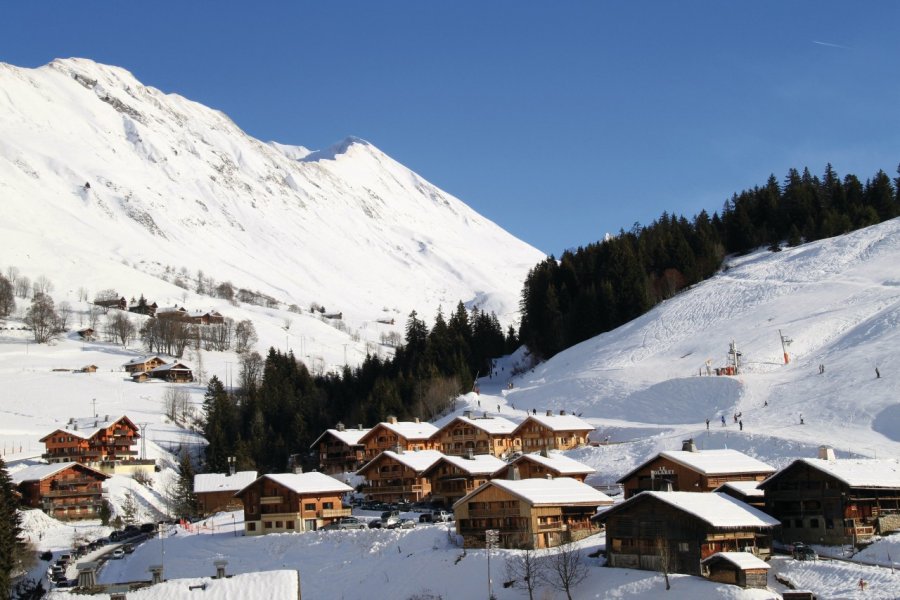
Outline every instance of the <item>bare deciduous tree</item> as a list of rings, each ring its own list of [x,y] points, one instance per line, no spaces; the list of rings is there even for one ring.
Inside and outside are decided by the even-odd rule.
[[[555,553],[549,553],[544,557],[545,567],[542,573],[544,582],[558,590],[564,591],[568,600],[572,600],[572,590],[587,577],[588,571],[587,565],[582,558],[581,552],[572,542],[566,542],[558,547]]]
[[[50,296],[43,294],[36,294],[32,301],[31,305],[28,309],[24,321],[32,330],[36,343],[45,343],[49,341],[57,330],[58,317],[55,310],[54,302]]]
[[[18,279],[20,272],[18,268],[14,266],[8,266],[6,270],[6,277],[12,285],[15,285]]]
[[[454,377],[435,377],[418,382],[414,391],[418,406],[419,414],[429,420],[441,414],[453,404],[454,400],[460,392],[460,384],[458,378]]]
[[[57,310],[58,320],[57,327],[59,331],[65,331],[68,327],[68,323],[72,310],[71,306],[67,300],[59,303]]]
[[[262,377],[264,362],[261,356],[258,352],[247,352],[241,355],[240,366],[240,380],[239,384],[243,394],[246,395],[250,389],[259,385]]]
[[[0,317],[5,317],[13,313],[16,307],[15,305],[13,284],[6,277],[0,276]]]
[[[657,537],[655,543],[655,547],[658,564],[658,569],[664,578],[667,591],[671,589],[669,574],[672,568],[673,558],[667,540],[662,537]]]
[[[16,295],[21,298],[28,298],[31,287],[31,283],[30,279],[26,276],[21,276],[16,279],[15,285]]]
[[[509,556],[506,561],[506,576],[513,587],[518,589],[527,590],[530,600],[534,600],[534,593],[537,588],[538,584],[542,579],[542,571],[544,567],[544,563],[536,550],[528,549],[523,549]]]
[[[107,318],[107,335],[114,341],[120,343],[126,347],[130,341],[134,338],[137,332],[136,328],[134,324],[125,312],[120,311],[116,311]]]
[[[41,275],[35,279],[33,285],[33,289],[34,295],[40,294],[49,295],[53,291],[54,287],[53,283],[48,277]]]
[[[163,399],[165,413],[168,418],[177,423],[185,424],[191,415],[190,396],[187,390],[182,387],[176,386],[170,386],[164,394]]]
[[[247,352],[259,341],[254,327],[252,321],[248,320],[241,320],[235,327],[234,335],[235,341],[235,351],[240,354]]]
[[[92,329],[97,330],[99,323],[100,315],[105,312],[103,308],[99,306],[92,304],[88,310],[88,326]]]

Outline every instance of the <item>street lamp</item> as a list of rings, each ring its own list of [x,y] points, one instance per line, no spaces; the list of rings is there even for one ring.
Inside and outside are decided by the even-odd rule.
[[[495,529],[485,530],[485,541],[487,553],[488,577],[488,582],[489,600],[493,599],[491,574],[490,569],[490,561],[491,549],[497,547],[499,540],[499,530]]]

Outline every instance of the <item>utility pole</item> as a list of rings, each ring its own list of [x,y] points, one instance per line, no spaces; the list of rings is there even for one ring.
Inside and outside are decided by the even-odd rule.
[[[488,593],[489,591],[488,599],[493,600],[491,572],[490,569],[490,563],[491,549],[495,548],[499,541],[499,530],[495,529],[489,529],[485,531],[485,539],[487,554],[488,578]]]
[[[141,460],[145,460],[146,456],[146,437],[145,430],[149,423],[144,422],[138,423],[141,433],[141,452],[140,456]]]
[[[95,397],[93,400],[92,398],[93,415],[96,419],[97,416],[96,405],[97,402]]]
[[[787,347],[791,344],[793,340],[782,334],[782,330],[778,330],[782,346],[784,360],[784,364],[789,364],[789,356],[787,351]]]

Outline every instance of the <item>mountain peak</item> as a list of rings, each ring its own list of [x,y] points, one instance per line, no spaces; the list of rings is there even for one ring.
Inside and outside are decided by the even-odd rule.
[[[337,156],[351,153],[354,147],[364,147],[375,148],[372,144],[365,140],[354,136],[349,136],[325,149],[312,152],[301,160],[305,162],[316,162],[320,160],[336,160]]]

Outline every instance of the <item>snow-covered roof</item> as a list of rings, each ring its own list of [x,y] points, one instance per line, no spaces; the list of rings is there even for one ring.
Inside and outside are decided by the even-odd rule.
[[[764,497],[764,491],[758,487],[760,482],[756,481],[731,481],[725,483],[718,487],[715,491],[723,491],[723,488],[730,488],[747,497],[761,498]]]
[[[459,416],[446,425],[441,429],[450,429],[454,422],[459,421],[480,429],[491,435],[498,435],[511,434],[518,424],[503,417],[495,416],[473,417]]]
[[[702,565],[717,559],[723,559],[733,564],[741,569],[769,569],[771,565],[749,552],[739,552],[732,551],[728,552],[718,552],[700,561]]]
[[[124,366],[130,366],[142,364],[154,359],[157,359],[165,363],[163,359],[157,355],[152,355],[150,356],[138,357],[130,360],[125,363],[124,362]]]
[[[355,429],[348,429],[346,428],[341,430],[335,429],[328,429],[319,436],[310,446],[312,448],[318,445],[326,435],[331,435],[345,444],[349,446],[359,445],[362,437],[371,430],[371,428]]]
[[[454,506],[460,505],[490,486],[496,486],[520,498],[533,506],[540,505],[599,505],[610,504],[614,501],[605,494],[586,484],[574,479],[565,477],[551,479],[541,478],[534,478],[517,480],[495,479],[487,482],[455,503]]]
[[[461,470],[472,475],[489,475],[494,473],[503,468],[508,464],[504,461],[490,454],[479,454],[469,458],[462,456],[445,456],[438,460],[428,469],[429,471],[437,467],[442,460],[447,462],[455,466]]]
[[[241,471],[231,475],[224,473],[207,473],[194,475],[194,493],[225,492],[229,491],[236,492],[244,488],[257,479],[258,475],[256,471]]]
[[[531,460],[553,470],[561,475],[590,474],[594,473],[595,469],[568,457],[557,451],[548,451],[547,456],[543,455],[539,452],[526,454],[518,457],[507,465],[514,465],[525,460]]]
[[[438,428],[431,424],[426,422],[416,422],[400,421],[395,423],[383,422],[378,424],[409,440],[413,440],[428,439],[438,431]]]
[[[795,461],[768,479],[765,483],[773,480],[799,463],[804,463],[813,468],[828,474],[851,487],[874,488],[900,488],[900,461],[893,459],[842,459],[830,460],[805,458]]]
[[[190,367],[178,362],[173,363],[165,364],[155,367],[148,372],[156,373],[163,372],[173,370],[190,370]]]
[[[577,431],[592,430],[596,428],[586,421],[574,415],[565,414],[561,415],[557,414],[538,414],[530,416],[518,425],[517,430],[523,427],[530,421],[536,422],[553,431]]]
[[[780,521],[726,494],[714,492],[666,492],[644,491],[613,507],[604,514],[604,519],[612,514],[618,513],[637,503],[653,498],[694,516],[716,528],[767,528],[779,525]]]
[[[56,429],[53,433],[58,431],[77,437],[84,439],[88,439],[92,437],[97,433],[110,427],[116,423],[124,419],[132,426],[135,431],[134,438],[141,437],[136,433],[137,427],[124,415],[105,415],[102,417],[97,416],[91,417],[71,418],[64,427]],[[52,434],[40,438],[42,442]]]
[[[369,466],[385,458],[391,458],[403,464],[418,473],[423,472],[431,467],[439,460],[446,457],[441,451],[431,450],[407,451],[399,453],[389,450],[382,452],[359,469],[356,473],[361,474],[367,470]]]
[[[267,478],[299,494],[323,493],[327,492],[342,493],[352,491],[351,487],[328,475],[316,471],[304,473],[284,473],[263,475],[255,480]],[[240,492],[244,491],[251,483],[241,488]]]
[[[682,450],[674,451],[664,451],[633,469],[617,481],[621,483],[628,479],[635,473],[661,457],[666,458],[674,462],[706,476],[718,476],[722,475],[755,473],[768,474],[777,471],[774,467],[736,450],[730,449],[714,449],[708,450],[686,451]]]
[[[260,571],[230,575],[225,578],[202,577],[175,579],[170,579],[148,587],[128,591],[127,596],[129,600],[213,600],[230,600],[236,598],[247,600],[278,598],[283,599],[300,597],[300,577],[297,570],[278,570],[276,571]],[[47,597],[51,600],[109,600],[111,594],[103,593],[86,595],[71,593],[66,589],[59,591],[51,591]],[[209,568],[214,569],[211,561]]]
[[[66,462],[64,463],[40,464],[30,466],[10,473],[10,478],[13,483],[18,484],[29,481],[40,481],[75,465],[94,472],[106,480],[109,476],[99,471],[76,462]]]

